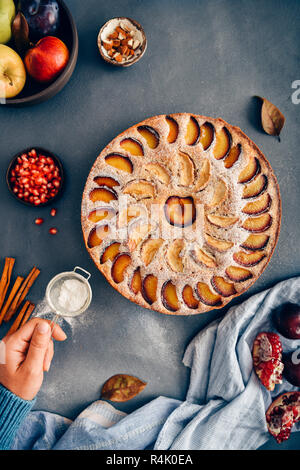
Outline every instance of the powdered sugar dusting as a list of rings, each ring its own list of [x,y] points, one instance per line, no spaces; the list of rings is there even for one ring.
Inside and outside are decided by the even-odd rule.
[[[89,310],[78,316],[74,317],[65,317],[59,316],[57,320],[57,324],[63,329],[67,326],[70,328],[72,336],[75,336],[78,329],[88,328],[93,322],[94,316]],[[45,298],[38,303],[34,312],[33,318],[43,318],[52,321],[55,317],[55,313],[53,313]]]

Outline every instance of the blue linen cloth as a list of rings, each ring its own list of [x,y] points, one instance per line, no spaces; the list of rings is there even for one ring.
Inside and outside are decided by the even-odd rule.
[[[253,341],[259,332],[274,330],[271,322],[270,313],[274,308],[287,301],[300,304],[300,276],[280,283],[274,287],[256,295],[239,305],[231,308],[225,317],[212,323],[192,340],[184,355],[183,363],[191,369],[190,383],[185,402],[165,397],[159,397],[128,415],[119,411],[107,402],[97,401],[84,410],[73,422],[55,414],[36,411],[30,413],[23,423],[14,442],[13,449],[71,449],[134,450],[138,449],[177,450],[208,449],[229,450],[256,449],[261,446],[270,438],[265,421],[265,411],[276,395],[287,391],[300,390],[285,381],[271,393],[261,385],[253,370],[251,353]],[[300,340],[291,340],[281,337],[284,351],[294,350],[300,347]],[[294,430],[300,430],[300,423],[294,426]]]
[[[24,400],[13,393],[0,384],[0,450],[8,450],[10,449],[15,436],[22,422],[26,417],[34,405],[36,400],[28,401]]]

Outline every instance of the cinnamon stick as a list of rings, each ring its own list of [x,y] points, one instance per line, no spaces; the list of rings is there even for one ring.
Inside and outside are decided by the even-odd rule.
[[[16,312],[27,295],[30,289],[34,283],[37,277],[39,276],[40,272],[35,266],[24,281],[16,295],[7,312],[4,318],[4,322],[8,322]]]
[[[0,326],[1,326],[3,319],[7,312],[12,302],[20,287],[24,280],[24,278],[20,276],[18,276],[4,305],[0,313]]]
[[[24,316],[20,325],[21,328],[29,319],[31,315],[35,308],[35,304],[31,303],[30,304]]]
[[[0,311],[2,307],[10,284],[12,271],[14,266],[15,260],[14,258],[6,258],[3,273],[0,282]]]
[[[8,335],[9,335],[15,332],[18,328],[27,310],[30,305],[30,301],[26,301],[24,305],[20,311],[15,321],[9,330],[7,334]]]

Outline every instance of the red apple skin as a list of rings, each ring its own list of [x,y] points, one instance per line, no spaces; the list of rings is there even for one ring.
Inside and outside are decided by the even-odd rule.
[[[25,58],[25,63],[27,71],[32,78],[41,83],[47,83],[53,81],[63,70],[66,66],[69,60],[69,51],[67,47],[60,39],[51,36],[47,36],[38,41],[36,45],[27,52]]]

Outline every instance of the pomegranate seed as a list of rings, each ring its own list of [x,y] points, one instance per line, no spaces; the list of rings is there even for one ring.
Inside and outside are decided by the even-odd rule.
[[[53,227],[54,228],[50,228],[49,230],[49,234],[54,235],[56,235],[58,233],[58,229]]]
[[[42,218],[38,218],[35,220],[35,224],[38,225],[42,225],[44,223],[44,219]]]
[[[53,208],[52,210],[51,208],[50,214],[52,217],[56,216],[57,212],[57,209]]]

